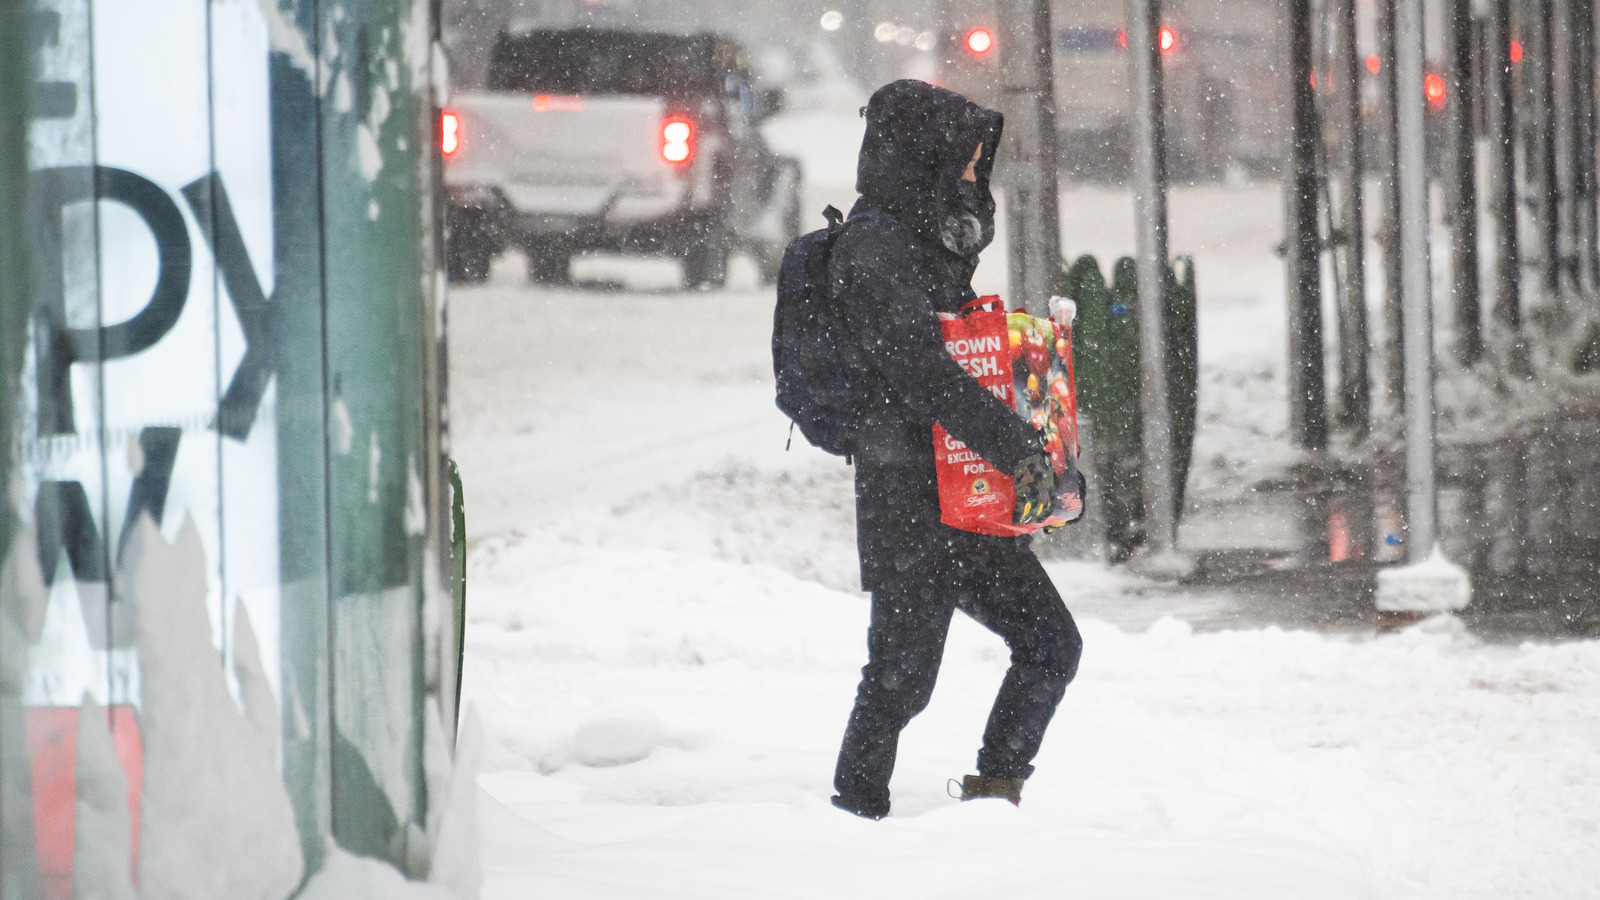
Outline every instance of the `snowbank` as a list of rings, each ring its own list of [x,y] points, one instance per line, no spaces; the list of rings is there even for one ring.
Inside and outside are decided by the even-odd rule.
[[[483,714],[484,897],[758,897],[1415,898],[1504,900],[1591,897],[1600,881],[1600,644],[1482,646],[1445,620],[1390,636],[1335,636],[1271,629],[1201,633],[1150,610],[1200,608],[1219,599],[1146,597],[1128,576],[1081,564],[1050,566],[1086,637],[1083,666],[1050,731],[1022,806],[950,800],[945,780],[970,771],[984,719],[1007,662],[1005,648],[987,632],[958,617],[931,707],[904,733],[890,819],[868,824],[828,806],[834,756],[865,654],[866,598],[855,589],[849,470],[805,446],[784,453],[787,424],[773,407],[767,342],[772,297],[754,289],[703,295],[656,294],[648,264],[606,263],[623,290],[526,291],[511,260],[486,288],[456,292],[452,306],[454,433],[472,528],[465,696]],[[1193,493],[1217,499],[1273,465],[1282,447],[1281,270],[1264,239],[1278,213],[1273,190],[1241,198],[1202,190],[1174,195],[1174,248],[1201,252],[1203,427]],[[1086,189],[1065,197],[1070,249],[1121,250],[1124,198]]]

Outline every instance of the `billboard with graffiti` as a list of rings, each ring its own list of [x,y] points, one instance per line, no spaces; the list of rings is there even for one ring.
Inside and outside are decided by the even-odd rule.
[[[28,65],[24,247],[29,279],[4,279],[30,309],[11,376],[11,538],[3,579],[3,859],[0,897],[180,895],[281,898],[303,887],[335,852],[378,857],[414,878],[428,876],[448,790],[424,774],[453,737],[454,637],[449,633],[447,483],[441,478],[444,308],[432,203],[436,169],[431,128],[442,81],[429,2],[225,2],[144,5],[130,0],[42,0],[25,9],[26,57],[2,65]]]

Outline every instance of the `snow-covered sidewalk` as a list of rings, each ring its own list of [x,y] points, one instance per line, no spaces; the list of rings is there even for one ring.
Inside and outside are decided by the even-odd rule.
[[[856,590],[849,469],[803,445],[784,453],[787,423],[772,405],[768,344],[772,300],[742,264],[729,291],[688,295],[662,290],[677,274],[670,263],[580,263],[579,274],[624,278],[627,290],[529,291],[508,259],[488,287],[454,292],[451,309],[454,453],[462,464],[472,536],[465,698],[482,715],[486,736],[482,777],[487,898],[1201,898],[1592,898],[1600,881],[1600,643],[1485,647],[1446,621],[1390,636],[1331,636],[1274,629],[1196,633],[1181,620],[1184,607],[1220,601],[1149,596],[1123,573],[1075,563],[1050,568],[1086,636],[1084,663],[1047,738],[1023,805],[949,800],[945,780],[970,771],[984,719],[1006,664],[1000,641],[958,616],[932,705],[904,734],[891,819],[865,823],[828,806],[834,756],[865,651],[866,599]],[[1211,475],[1220,482],[1250,451],[1228,438],[1274,427],[1231,409],[1281,389],[1281,377],[1247,329],[1273,330],[1276,283],[1258,293],[1202,292],[1202,341],[1208,384],[1244,386],[1215,407]],[[1249,214],[1215,204],[1224,230]]]

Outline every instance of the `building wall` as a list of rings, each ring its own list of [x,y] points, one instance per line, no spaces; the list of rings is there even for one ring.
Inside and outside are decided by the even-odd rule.
[[[41,0],[24,9],[3,7],[27,27],[0,30],[21,46],[0,54],[6,97],[31,96],[22,171],[0,169],[0,190],[21,194],[23,233],[0,233],[0,300],[11,315],[0,317],[0,359],[19,388],[6,391],[11,497],[0,586],[0,769],[4,898],[66,897],[91,886],[108,895],[286,897],[323,867],[330,837],[345,851],[385,860],[414,878],[429,875],[444,801],[424,762],[453,736],[455,643],[449,605],[441,398],[444,301],[435,223],[436,11],[427,0],[147,4],[129,0]],[[27,277],[10,259],[26,251]]]

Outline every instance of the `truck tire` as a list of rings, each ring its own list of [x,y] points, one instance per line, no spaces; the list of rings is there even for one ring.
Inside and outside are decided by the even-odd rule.
[[[524,248],[528,265],[529,281],[535,284],[564,284],[570,280],[570,253],[562,249],[545,246],[529,246]]]
[[[762,283],[769,286],[777,283],[783,257],[789,243],[800,236],[802,227],[802,215],[798,183],[786,200],[782,218],[782,233],[778,242],[773,246],[765,248],[759,261]]]
[[[447,280],[452,283],[469,284],[480,284],[488,280],[493,254],[493,247],[479,234],[469,230],[452,234],[447,246],[446,257]]]
[[[721,289],[725,285],[730,252],[726,230],[719,225],[709,227],[698,241],[689,247],[682,260],[683,279],[686,289]]]

